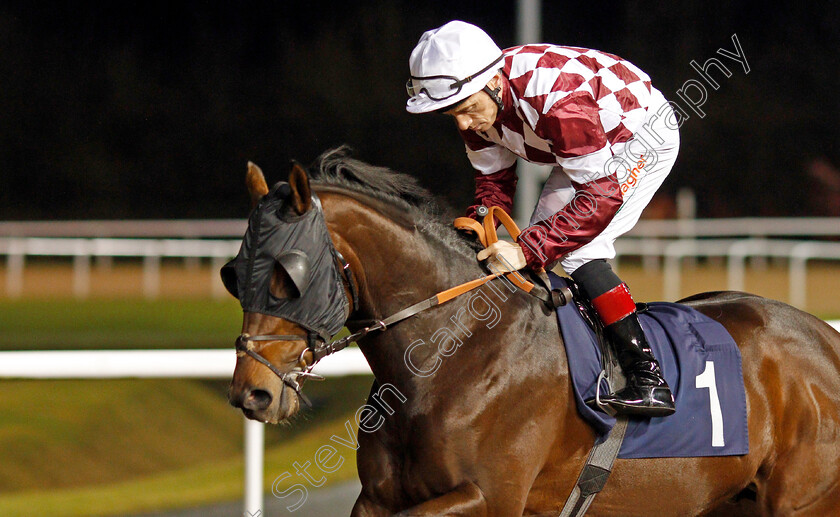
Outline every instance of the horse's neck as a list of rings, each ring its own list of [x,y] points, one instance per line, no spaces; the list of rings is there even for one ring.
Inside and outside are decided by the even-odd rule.
[[[445,236],[420,229],[421,221],[416,224],[383,203],[353,196],[324,192],[318,192],[324,202],[327,224],[336,246],[348,261],[359,285],[360,310],[353,319],[384,319],[414,304],[452,287],[484,275],[471,252],[445,241]],[[400,323],[380,335],[366,339],[361,345],[375,373],[389,371],[395,368],[404,368],[404,353],[414,340],[410,337],[419,320],[429,327],[429,313],[423,313]],[[445,320],[450,315],[442,313]]]
[[[392,208],[393,214],[383,213],[390,208],[384,202],[366,199],[367,205],[355,197],[326,194],[321,193],[322,198],[326,199],[325,208],[327,223],[336,246],[344,254],[359,282],[362,307],[358,318],[381,319],[450,287],[483,275],[474,257],[456,246],[444,243],[442,237],[421,229],[422,221],[414,221],[402,215],[398,221],[393,216],[400,213]]]
[[[394,384],[407,395],[421,399],[442,376],[455,377],[463,370],[474,371],[507,370],[521,368],[525,371],[545,370],[545,376],[565,375],[565,360],[558,336],[554,316],[545,312],[539,302],[499,279],[461,296],[439,307],[434,307],[360,341],[361,348],[379,382]],[[471,251],[444,242],[440,235],[422,231],[404,221],[396,222],[386,208],[374,209],[353,196],[339,199],[323,193],[327,223],[336,245],[350,262],[359,283],[361,309],[357,319],[383,319],[444,290],[485,275]]]

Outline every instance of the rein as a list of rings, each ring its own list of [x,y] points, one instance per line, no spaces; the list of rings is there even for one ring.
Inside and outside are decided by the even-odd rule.
[[[512,269],[495,271],[490,274],[464,283],[442,291],[424,300],[409,306],[384,319],[374,320],[373,324],[342,338],[328,342],[320,333],[308,330],[306,335],[262,335],[252,336],[244,332],[237,339],[235,345],[237,356],[247,355],[266,367],[297,395],[307,407],[312,407],[310,400],[303,394],[300,379],[325,380],[322,376],[312,373],[314,366],[322,359],[345,348],[352,342],[360,340],[372,332],[383,332],[393,325],[432,307],[442,304],[479,287],[503,275],[513,284],[552,307],[556,308],[572,301],[573,293],[567,288],[552,291],[544,271],[537,271],[539,277],[549,288],[537,287]],[[574,487],[563,508],[560,517],[583,517],[596,495],[605,485],[620,449],[628,422],[626,417],[619,417],[617,423],[604,441],[595,443]],[[478,215],[484,217],[482,222],[463,217],[455,220],[456,229],[473,231],[485,248],[498,241],[495,222],[496,217],[515,240],[521,232],[508,214],[498,207],[486,208],[482,206],[477,211]],[[266,358],[255,350],[255,342],[306,341],[307,347],[302,350],[294,367],[288,372],[282,372]],[[351,299],[345,321],[359,308],[358,289],[355,277],[348,263],[331,242],[331,249],[336,260],[332,263],[345,283]],[[308,365],[305,357],[306,351],[311,352],[313,360]]]
[[[375,331],[385,331],[390,326],[413,316],[427,309],[455,298],[460,295],[473,290],[502,275],[505,272],[498,272],[456,286],[406,308],[382,320],[376,320],[373,324],[347,336],[328,343],[315,333],[305,335],[265,335],[251,336],[245,332],[236,339],[236,353],[244,353],[267,367],[295,392],[308,407],[312,407],[310,402],[302,392],[298,379],[302,377],[314,380],[324,380],[324,378],[310,372],[321,359],[345,348],[351,343],[358,340]],[[307,341],[307,348],[302,350],[294,369],[289,372],[282,372],[263,356],[254,350],[253,342],[294,341],[303,341]],[[312,352],[313,362],[307,365],[304,355],[307,351]]]
[[[571,293],[537,286],[527,280],[517,271],[500,270],[442,291],[422,301],[405,308],[384,319],[374,320],[373,324],[342,338],[328,342],[320,335],[311,331],[304,335],[263,335],[251,336],[245,332],[236,339],[236,354],[245,354],[266,366],[309,407],[311,403],[302,392],[299,379],[325,380],[320,376],[310,372],[321,359],[345,348],[351,343],[363,338],[372,332],[382,331],[429,308],[442,304],[479,287],[501,276],[505,276],[516,286],[552,307],[564,305],[572,299]],[[486,247],[498,240],[494,219],[498,218],[515,240],[520,231],[510,216],[499,207],[490,207],[482,224],[473,219],[463,217],[456,219],[455,226],[459,229],[467,229],[475,232],[482,245]],[[302,350],[295,367],[289,372],[282,372],[255,349],[253,342],[270,342],[274,341],[306,341],[308,347]],[[334,264],[347,285],[352,303],[348,316],[357,310],[359,305],[357,284],[349,264],[339,252],[333,249],[337,260]],[[312,353],[313,361],[307,365],[304,355],[308,351]]]
[[[338,341],[327,344],[322,336],[315,332],[310,331],[305,335],[263,335],[251,336],[245,332],[236,338],[235,347],[237,354],[247,355],[262,364],[279,377],[282,382],[293,390],[296,394],[309,408],[313,406],[307,397],[303,394],[301,385],[298,381],[300,377],[321,381],[325,378],[311,372],[317,362],[332,351],[319,356],[317,351],[327,349]],[[273,342],[276,341],[306,341],[307,347],[301,351],[294,368],[288,372],[282,372],[267,359],[255,350],[252,342]],[[349,311],[351,313],[357,311],[359,305],[357,284],[349,264],[338,250],[333,249],[336,260],[335,266],[346,283],[350,292],[351,304]],[[304,356],[307,351],[311,351],[315,360],[310,364],[306,363]],[[333,351],[337,351],[346,347],[348,343]]]

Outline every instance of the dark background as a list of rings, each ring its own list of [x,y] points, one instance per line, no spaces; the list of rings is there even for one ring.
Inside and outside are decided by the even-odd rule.
[[[452,121],[442,115],[413,116],[404,111],[408,55],[423,31],[457,18],[480,25],[503,47],[515,45],[515,1],[382,1],[374,2],[246,2],[222,6],[203,2],[4,5],[0,16],[0,219],[131,218],[244,218],[246,207],[243,181],[247,159],[259,163],[271,181],[285,177],[291,158],[310,163],[324,150],[345,143],[355,148],[355,157],[411,174],[452,206],[467,206],[473,189],[472,173]],[[688,63],[718,57],[733,73],[729,79],[714,71],[720,90],[709,89],[704,118],[693,115],[683,124],[681,157],[661,192],[666,198],[682,186],[696,190],[700,216],[840,215],[838,61],[840,10],[831,4],[744,2],[543,2],[543,41],[600,49],[620,55],[645,70],[668,99],[680,102],[675,92],[688,80],[700,78]],[[715,54],[718,47],[733,51],[732,34],[737,34],[751,70],[747,75],[738,63]]]

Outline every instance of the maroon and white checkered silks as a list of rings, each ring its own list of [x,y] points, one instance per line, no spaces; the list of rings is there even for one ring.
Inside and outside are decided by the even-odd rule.
[[[545,44],[513,47],[504,51],[503,86],[504,108],[493,127],[486,132],[461,131],[470,161],[476,171],[476,204],[497,205],[510,211],[516,182],[515,161],[518,156],[532,163],[557,166],[542,194],[526,235],[531,235],[531,246],[522,245],[530,265],[544,266],[562,256],[567,273],[592,258],[612,258],[612,240],[632,227],[673,164],[673,159],[651,161],[650,157],[630,155],[625,163],[635,164],[641,157],[648,167],[634,173],[632,186],[624,184],[633,166],[616,168],[607,166],[648,123],[656,122],[656,114],[666,100],[651,84],[650,77],[633,64],[614,55],[594,50]],[[629,216],[616,230],[623,229],[601,246],[590,246],[581,260],[574,260],[573,252],[597,239],[611,223],[620,209]],[[652,140],[675,158],[679,140],[675,128],[672,135],[656,135]],[[636,195],[637,186],[646,182],[655,188],[647,195]],[[657,181],[648,180],[656,171]]]

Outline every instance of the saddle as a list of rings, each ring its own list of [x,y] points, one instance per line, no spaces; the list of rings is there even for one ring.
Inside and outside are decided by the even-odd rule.
[[[636,304],[646,336],[663,366],[663,371],[678,400],[676,413],[666,418],[637,418],[620,415],[616,417],[609,406],[600,404],[600,394],[622,390],[626,380],[593,307],[578,292],[577,286],[572,279],[541,271],[530,276],[547,285],[547,303],[555,308],[566,351],[575,403],[581,416],[593,427],[598,437],[561,512],[562,517],[581,517],[606,482],[616,458],[637,458],[744,455],[749,451],[745,397],[740,353],[734,341],[723,326],[689,307],[672,303]],[[503,224],[514,239],[521,233],[508,214],[498,207],[486,209],[482,223],[468,218],[458,218],[455,223],[456,228],[472,230],[485,248],[497,240],[495,218]],[[507,272],[508,279],[531,283],[530,293],[542,290],[517,272]],[[595,411],[586,401],[591,399],[603,410]]]
[[[571,295],[571,299],[581,317],[589,327],[594,335],[600,354],[601,371],[598,377],[596,393],[593,398],[586,400],[586,404],[611,416],[615,416],[616,412],[611,406],[601,401],[601,387],[606,383],[609,395],[626,387],[626,377],[620,365],[615,351],[615,347],[611,346],[604,331],[604,327],[593,306],[584,296],[580,295],[578,286],[571,278],[563,277]],[[636,311],[640,314],[648,310],[647,303],[636,303]]]

